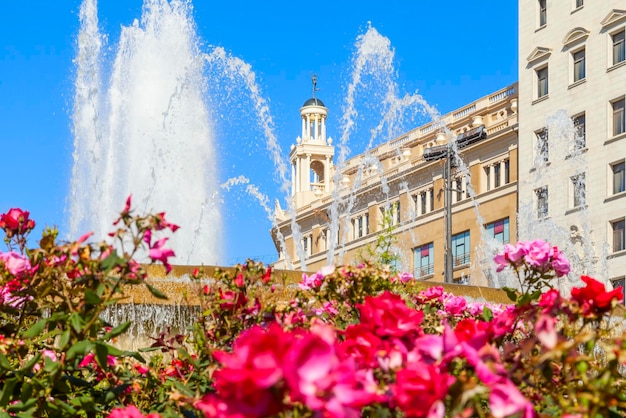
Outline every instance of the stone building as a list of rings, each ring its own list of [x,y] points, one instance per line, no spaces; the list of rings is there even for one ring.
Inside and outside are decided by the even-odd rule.
[[[402,260],[402,270],[412,271],[416,278],[444,282],[444,252],[446,241],[450,241],[452,267],[449,281],[488,285],[479,253],[485,241],[494,240],[503,243],[514,241],[518,235],[516,227],[518,170],[518,99],[517,84],[513,84],[441,117],[440,121],[428,123],[350,159],[341,167],[333,166],[334,146],[326,131],[327,109],[321,100],[314,98],[307,100],[300,110],[303,130],[291,148],[293,214],[276,204],[277,227],[272,232],[279,255],[276,267],[315,271],[328,264],[356,262],[374,248],[383,228],[383,216],[387,212],[397,240],[395,250]],[[450,184],[450,207],[452,227],[447,235],[445,184]],[[448,160],[453,161],[448,182],[444,168]]]
[[[622,0],[519,0],[519,177],[525,180],[519,182],[519,203],[521,212],[530,214],[528,218],[520,221],[520,238],[539,236],[561,246],[570,246],[581,257],[581,271],[603,279],[623,284],[626,271],[626,242],[625,237],[626,193],[625,183],[626,131],[625,99],[626,89],[626,3]]]

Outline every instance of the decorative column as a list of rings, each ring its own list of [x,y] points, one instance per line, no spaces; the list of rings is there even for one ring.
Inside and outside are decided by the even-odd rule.
[[[310,173],[311,167],[310,169],[311,161],[311,154],[306,154],[305,176],[305,181],[304,190],[309,192],[311,188],[310,183]]]

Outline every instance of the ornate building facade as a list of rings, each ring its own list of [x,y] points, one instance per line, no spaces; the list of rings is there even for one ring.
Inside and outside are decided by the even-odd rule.
[[[306,101],[300,110],[303,131],[291,148],[290,159],[292,170],[292,214],[276,205],[277,226],[272,232],[279,255],[275,267],[315,271],[328,264],[356,262],[376,246],[376,241],[383,231],[383,217],[387,215],[396,239],[395,250],[402,261],[402,269],[413,273],[417,279],[444,281],[445,261],[444,248],[450,246],[451,266],[448,281],[489,285],[478,251],[485,241],[494,240],[505,244],[517,238],[518,178],[518,91],[515,83],[441,117],[441,122],[428,123],[350,159],[341,167],[333,166],[334,146],[326,131],[327,109],[321,100],[313,98]],[[445,166],[451,160],[449,176]],[[446,227],[445,219],[450,219],[451,227]]]
[[[532,216],[520,224],[520,236],[537,236],[540,230],[552,236],[542,236],[559,245],[573,245],[583,261],[582,271],[615,283],[623,284],[626,270],[626,241],[625,232],[626,202],[625,172],[626,148],[626,119],[625,106],[626,84],[626,3],[622,0],[519,0],[519,174],[525,181],[519,181],[520,208],[529,207]],[[559,233],[570,243],[560,241]]]

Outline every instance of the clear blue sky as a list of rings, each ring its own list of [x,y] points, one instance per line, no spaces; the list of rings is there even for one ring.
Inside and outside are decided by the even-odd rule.
[[[299,107],[311,96],[310,73],[318,73],[319,96],[329,109],[329,135],[336,138],[356,37],[366,31],[368,22],[390,41],[395,51],[395,67],[398,73],[401,93],[418,92],[443,114],[517,81],[517,2],[478,0],[472,2],[452,1],[307,1],[216,1],[195,0],[194,12],[198,33],[206,47],[219,46],[250,64],[274,118],[275,130],[286,158],[290,146],[300,133]],[[73,150],[70,118],[73,96],[74,59],[80,0],[53,1],[0,1],[0,138],[3,178],[0,196],[0,212],[16,207],[27,209],[38,223],[37,238],[41,225],[56,225],[63,231],[67,228],[66,195],[69,189]],[[225,263],[230,264],[248,256],[263,257],[268,261],[276,256],[269,232],[271,225],[260,205],[240,191],[233,191],[233,198],[226,198],[225,223]],[[226,155],[241,154],[224,172],[221,182],[238,174],[238,165],[253,165],[261,158],[270,158],[261,144],[265,141],[262,132],[236,132],[222,139],[217,151]],[[141,15],[141,0],[109,1],[99,2],[100,29],[109,36],[109,46],[114,45],[122,25],[128,25]],[[257,175],[248,175],[252,183],[273,202],[274,198],[285,200],[271,174],[260,169]],[[361,153],[361,147],[353,144],[352,149]]]

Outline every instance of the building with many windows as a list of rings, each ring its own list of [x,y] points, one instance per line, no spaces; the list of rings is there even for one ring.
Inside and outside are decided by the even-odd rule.
[[[622,0],[519,0],[519,177],[519,204],[522,211],[526,208],[535,214],[520,223],[520,236],[526,239],[536,234],[537,228],[552,226],[561,230],[574,244],[580,239],[578,250],[581,256],[592,261],[588,272],[622,284],[626,270],[626,246],[624,222],[626,215],[625,161],[626,157],[626,119],[625,106],[626,84],[626,3]]]
[[[314,271],[330,263],[353,262],[373,248],[383,228],[383,216],[388,213],[404,268],[420,279],[443,281],[445,236],[444,222],[445,204],[444,196],[446,155],[436,153],[457,143],[454,149],[459,158],[450,170],[452,227],[450,232],[454,281],[485,285],[489,284],[482,272],[476,249],[480,247],[484,234],[504,244],[516,238],[517,187],[517,85],[514,84],[480,99],[442,117],[443,124],[429,123],[353,158],[342,167],[333,166],[334,146],[326,134],[326,119],[328,110],[320,99],[308,99],[301,108],[302,132],[291,149],[290,158],[292,169],[292,199],[295,211],[295,219],[277,206],[278,227],[272,232],[280,255],[275,267]]]

